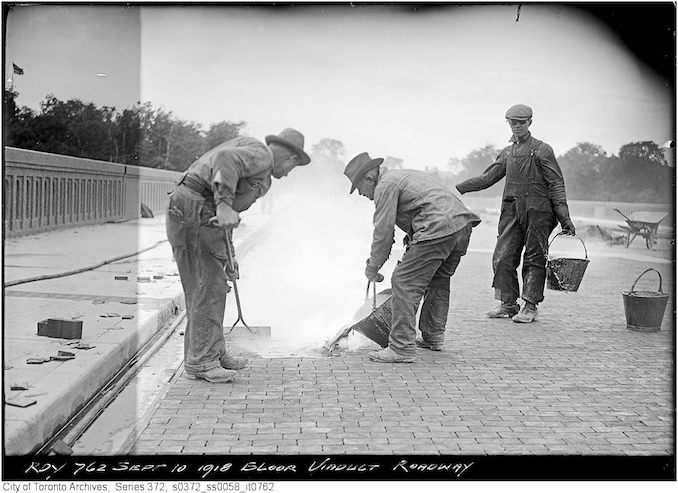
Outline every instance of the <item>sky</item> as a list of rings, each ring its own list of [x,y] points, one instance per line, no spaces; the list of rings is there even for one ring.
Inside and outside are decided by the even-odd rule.
[[[138,6],[34,5],[16,7],[8,16],[5,61],[6,79],[12,79],[11,62],[23,68],[25,74],[12,76],[18,103],[36,109],[48,92],[63,100],[73,98],[121,109],[146,100],[181,119],[207,126],[220,120],[247,122],[246,133],[260,139],[292,126],[305,134],[307,148],[326,137],[343,141],[347,160],[364,150],[374,157],[402,158],[406,168],[445,167],[451,158],[462,158],[473,150],[488,145],[503,147],[511,136],[503,114],[513,103],[526,103],[534,109],[532,135],[551,144],[558,156],[580,142],[593,142],[611,154],[630,141],[650,140],[661,144],[675,135],[675,90],[641,59],[637,58],[606,25],[580,10],[556,4],[523,5],[517,22],[517,5],[451,5],[413,11],[402,6],[309,5],[283,8],[223,5],[202,6],[188,5]]]

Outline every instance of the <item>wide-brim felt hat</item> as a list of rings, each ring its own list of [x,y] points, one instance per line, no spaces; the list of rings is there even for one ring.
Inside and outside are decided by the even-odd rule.
[[[291,150],[300,157],[301,161],[299,165],[305,165],[310,163],[311,159],[307,153],[303,150],[304,142],[304,137],[302,133],[292,128],[286,128],[278,135],[269,135],[265,137],[266,144],[276,143],[284,146]]]
[[[354,157],[347,165],[343,173],[348,177],[352,184],[349,194],[353,193],[356,188],[367,172],[380,166],[384,160],[383,158],[378,158],[372,159],[366,151]]]

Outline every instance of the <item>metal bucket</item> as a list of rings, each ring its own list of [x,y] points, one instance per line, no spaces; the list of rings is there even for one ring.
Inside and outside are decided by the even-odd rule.
[[[585,254],[585,259],[575,258],[553,258],[549,257],[547,261],[547,289],[566,291],[577,292],[589,262],[587,250],[583,241],[578,235],[573,235],[580,240],[584,248]],[[562,232],[555,235],[549,244],[549,248],[557,236],[564,234]]]
[[[661,274],[653,268],[649,268],[640,275],[633,284],[630,291],[622,291],[622,293],[628,329],[637,331],[652,332],[660,330],[669,295],[662,292],[662,281]],[[635,291],[635,286],[639,279],[649,271],[655,271],[659,277],[659,287],[658,291]]]
[[[366,317],[351,327],[351,329],[356,331],[378,344],[383,348],[388,346],[392,315],[391,308],[391,290],[389,289],[383,291],[378,294],[389,296],[378,306],[377,301],[376,284],[374,283],[374,292],[372,312]],[[367,291],[369,294],[369,282]]]

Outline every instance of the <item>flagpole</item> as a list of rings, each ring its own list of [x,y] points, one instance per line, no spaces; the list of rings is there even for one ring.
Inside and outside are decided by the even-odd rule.
[[[11,81],[10,91],[13,92],[14,75],[14,63],[12,59],[12,67],[11,74],[12,72]]]

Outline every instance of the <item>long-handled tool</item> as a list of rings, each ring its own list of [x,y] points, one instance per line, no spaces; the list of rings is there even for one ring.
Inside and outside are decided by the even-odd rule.
[[[244,339],[248,340],[265,339],[270,339],[271,335],[271,326],[250,326],[244,321],[237,284],[238,273],[235,267],[234,255],[231,240],[231,234],[229,231],[226,241],[226,246],[227,258],[224,264],[224,270],[227,276],[233,285],[238,314],[238,318],[229,331],[225,333],[225,337],[232,339]],[[242,326],[237,326],[238,322],[242,322]]]

